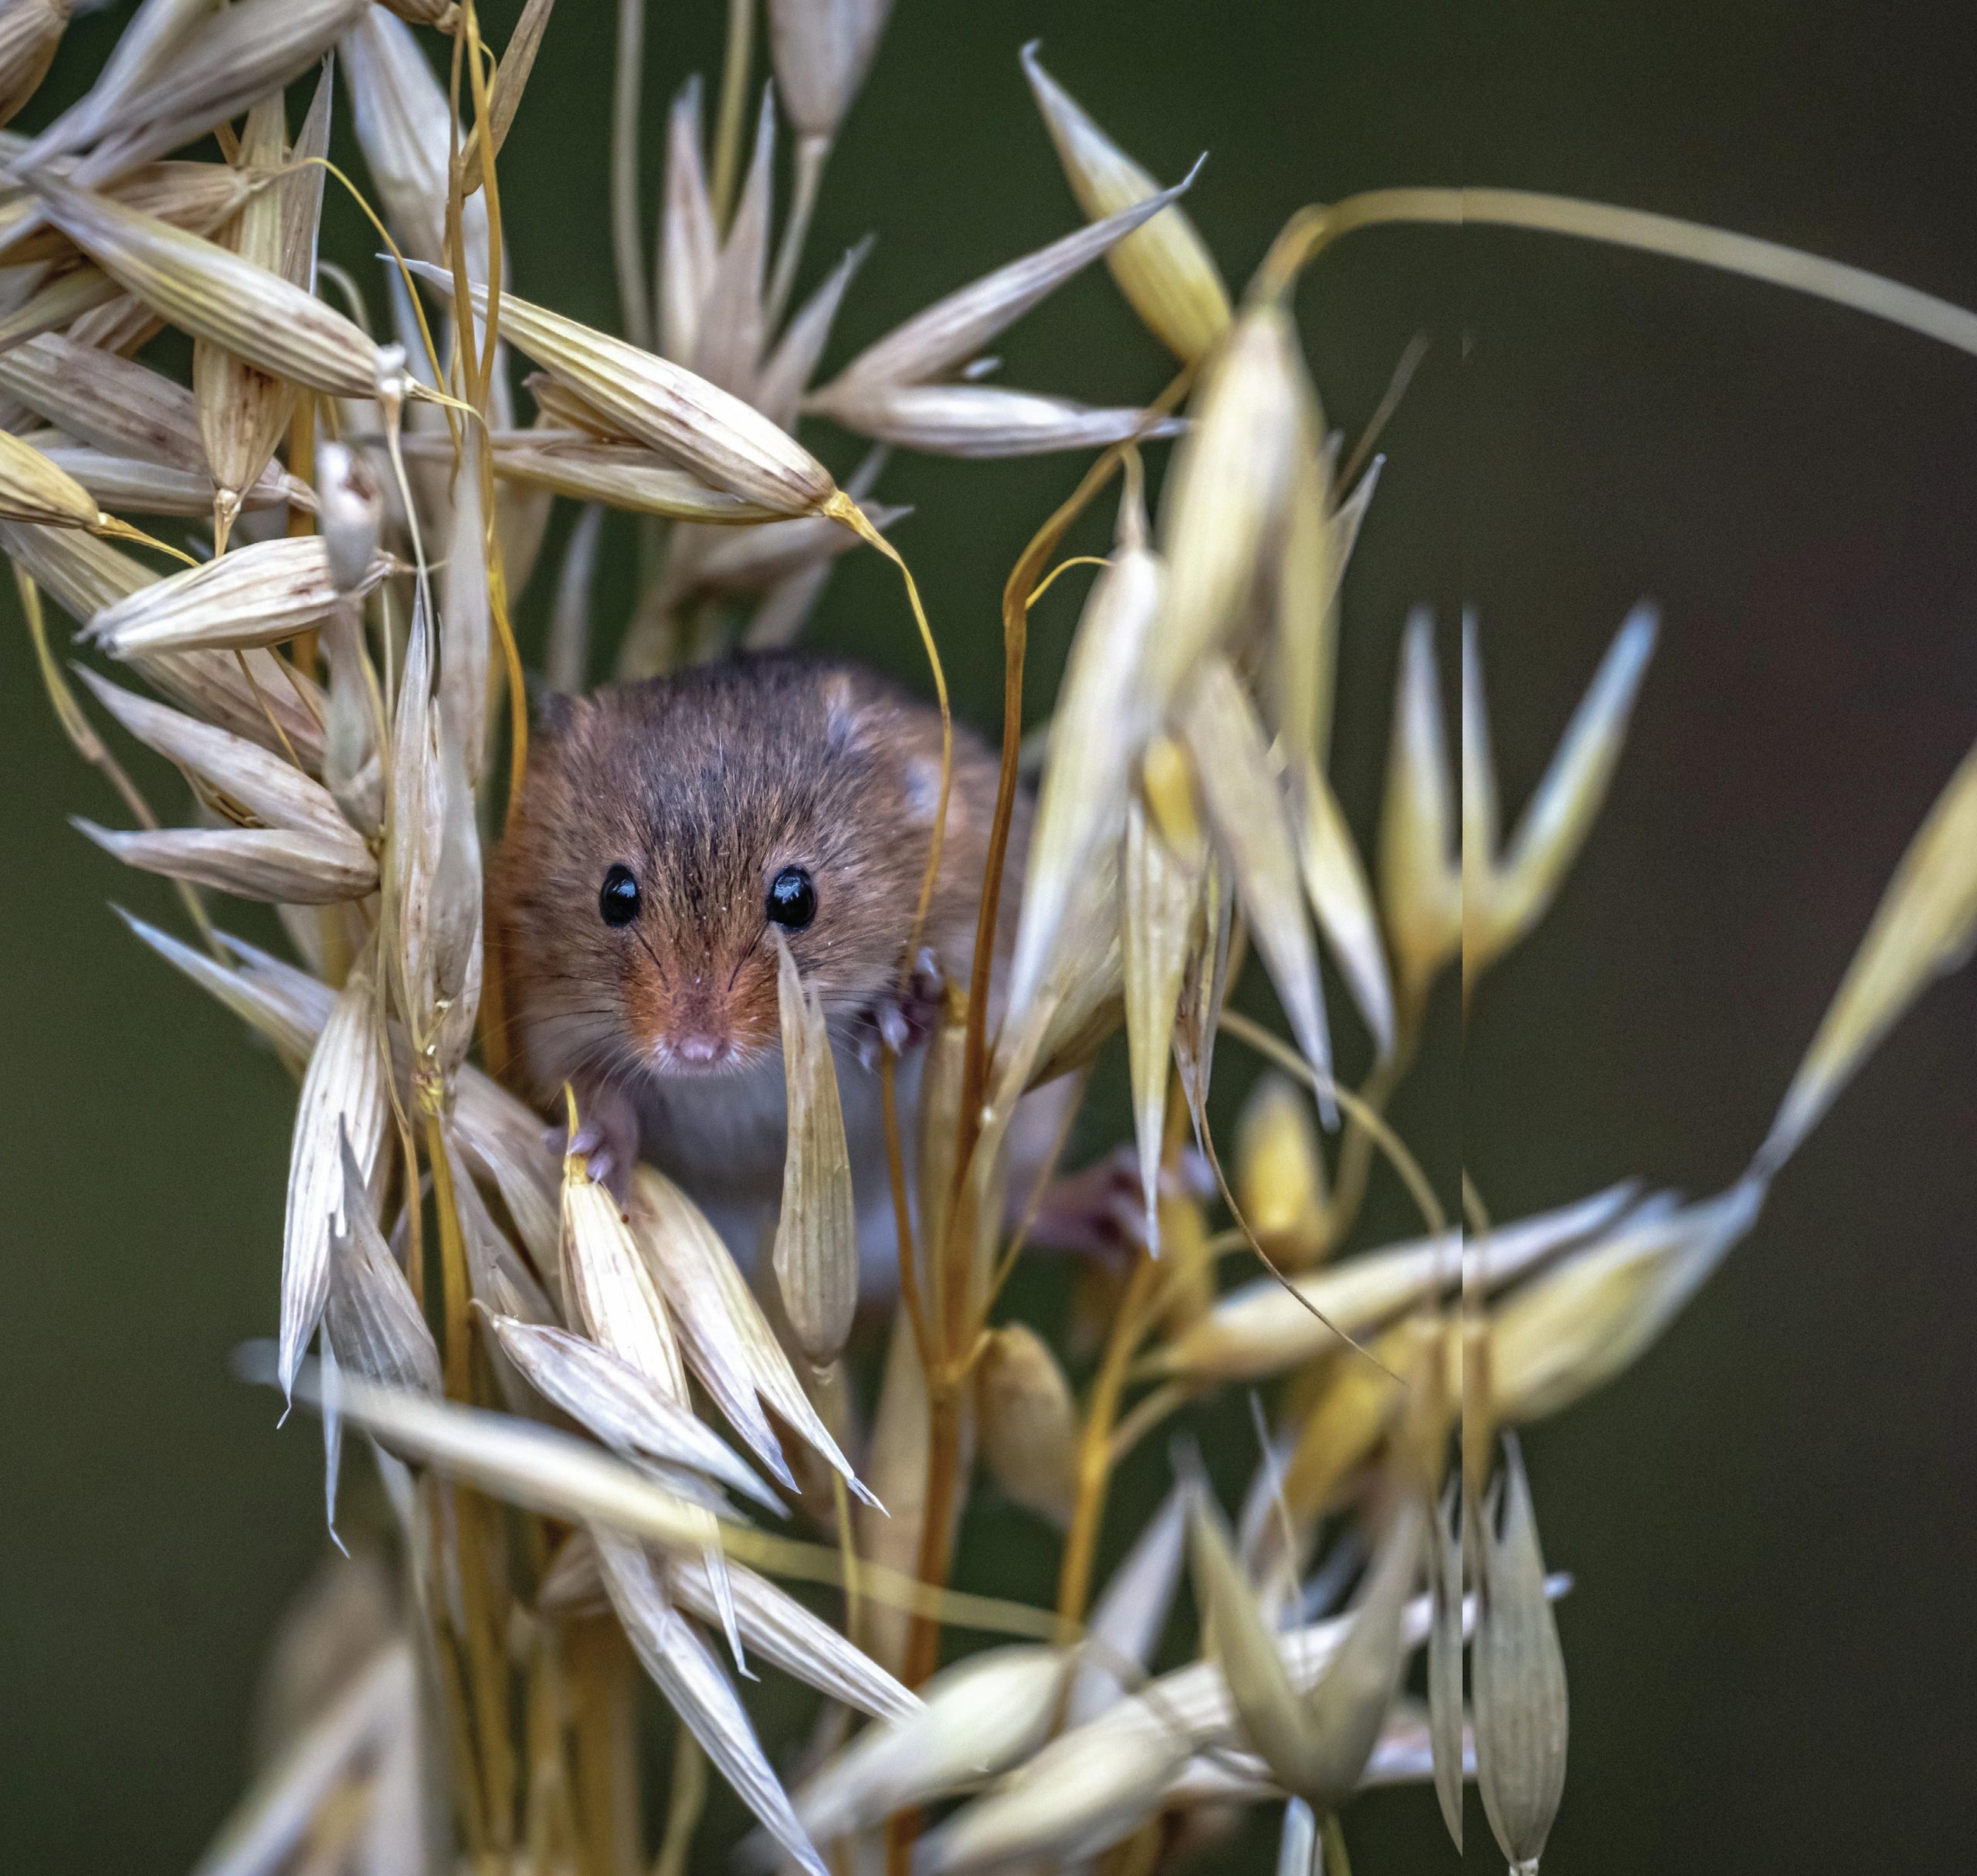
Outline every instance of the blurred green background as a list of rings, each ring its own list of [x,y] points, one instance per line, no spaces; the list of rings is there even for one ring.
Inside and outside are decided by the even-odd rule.
[[[1313,270],[1300,305],[1331,419],[1355,435],[1416,330],[1433,348],[1383,444],[1389,465],[1348,585],[1338,774],[1362,830],[1378,792],[1399,628],[1409,603],[1480,609],[1501,783],[1515,808],[1628,606],[1657,598],[1664,630],[1618,783],[1589,854],[1547,924],[1487,980],[1459,1062],[1453,1009],[1397,1115],[1446,1179],[1460,1154],[1501,1218],[1565,1200],[1627,1173],[1715,1190],[1754,1146],[1910,833],[1977,731],[1977,362],[1826,307],[1667,263],[1523,235],[1414,231],[1357,236]],[[1548,1556],[1578,1579],[1561,1617],[1573,1688],[1571,1779],[1547,1868],[1564,1871],[1941,1871],[1963,1850],[1977,1723],[1970,1660],[1977,1397],[1968,1361],[1977,1138],[1969,978],[1935,992],[1882,1050],[1779,1186],[1761,1225],[1645,1362],[1528,1441]],[[280,1607],[323,1552],[317,1440],[227,1377],[229,1350],[272,1327],[291,1087],[224,1015],[140,951],[103,908],[110,897],[169,920],[170,895],[88,847],[64,816],[117,809],[59,740],[8,599],[0,648],[1,1223],[6,1247],[0,1451],[0,1868],[166,1873],[189,1866],[240,1786],[255,1676]],[[829,175],[805,277],[868,229],[880,238],[839,322],[839,358],[941,291],[1073,226],[1074,213],[1016,63],[1025,39],[1126,146],[1165,176],[1212,152],[1189,207],[1235,280],[1295,206],[1378,184],[1473,180],[1617,200],[1793,242],[1975,305],[1977,39],[1961,8],[1846,5],[1405,7],[1334,0],[951,5],[904,0]],[[502,168],[517,288],[613,324],[605,174],[613,8],[562,0]],[[969,466],[900,456],[884,477],[968,715],[993,721],[1002,577],[1080,466],[1065,459]],[[1006,382],[1107,402],[1151,395],[1165,365],[1097,271],[1033,314],[1002,344]],[[896,585],[868,556],[839,571],[815,636],[912,673],[917,658]],[[1350,1832],[1362,1872],[1430,1871],[1455,1863],[1424,1791],[1362,1805]],[[653,8],[648,42],[649,203],[664,98],[689,71],[717,69],[719,9]],[[1041,1527],[991,1507],[969,1556],[1046,1581]],[[30,126],[86,81],[128,8],[79,21]],[[1070,592],[1039,608],[1033,702],[1048,696],[1076,609]],[[366,251],[354,211],[331,193],[332,252]],[[1496,1861],[1473,1803],[1470,1862]],[[817,444],[841,470],[856,446],[827,434]],[[487,7],[497,44],[514,8]]]

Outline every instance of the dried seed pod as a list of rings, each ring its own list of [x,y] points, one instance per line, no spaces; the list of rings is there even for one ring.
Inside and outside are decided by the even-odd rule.
[[[107,521],[89,491],[37,449],[8,432],[0,430],[0,519],[34,525],[94,529]]]
[[[750,1569],[731,1563],[727,1567],[742,1640],[749,1650],[834,1700],[884,1722],[920,1711],[921,1701],[868,1657],[773,1583]],[[596,1547],[589,1532],[575,1532],[557,1553],[538,1593],[537,1607],[557,1613],[608,1606]],[[666,1586],[684,1609],[705,1621],[717,1619],[717,1603],[704,1559],[669,1556],[666,1561]]]
[[[1302,1700],[1312,1745],[1305,1794],[1320,1809],[1334,1810],[1357,1787],[1399,1688],[1409,1645],[1405,1620],[1419,1566],[1423,1521],[1418,1502],[1404,1496],[1394,1508],[1354,1602],[1343,1637]]]
[[[677,93],[669,114],[664,193],[658,249],[659,350],[663,355],[683,366],[694,357],[706,299],[716,264],[718,242],[701,156],[700,84],[695,76]]]
[[[992,1776],[1029,1756],[1048,1737],[1070,1660],[1063,1651],[1044,1646],[1015,1646],[988,1649],[940,1672],[927,1682],[916,1709],[866,1731],[812,1776],[795,1794],[796,1813],[814,1838],[827,1843],[852,1836],[965,1783]]]
[[[642,1549],[600,1527],[594,1533],[611,1602],[642,1664],[710,1759],[778,1844],[810,1876],[829,1874],[788,1803],[732,1686],[695,1632],[673,1609],[663,1580]]]
[[[328,547],[320,536],[256,542],[201,566],[159,580],[95,612],[85,629],[86,636],[108,655],[121,659],[161,652],[266,646],[284,640],[328,616],[348,597],[369,591],[384,578],[393,564],[385,555],[375,555],[360,584],[347,590],[339,586],[331,571]]]
[[[502,329],[514,344],[597,407],[613,422],[718,487],[784,515],[822,511],[837,492],[827,470],[787,434],[740,400],[670,361],[511,295],[502,297]],[[436,269],[412,263],[419,276],[445,288],[451,283]],[[486,289],[477,284],[470,288],[476,311],[485,314]]]
[[[86,668],[80,672],[98,700],[131,734],[178,765],[215,795],[269,826],[315,837],[328,846],[347,845],[352,867],[368,864],[368,852],[341,813],[328,790],[284,759],[246,739],[112,684]]]
[[[1587,836],[1609,785],[1657,633],[1657,614],[1643,604],[1624,623],[1575,712],[1505,852],[1496,858],[1489,809],[1494,802],[1480,661],[1473,619],[1464,623],[1463,967],[1466,985],[1522,938],[1544,915]],[[1480,869],[1471,859],[1474,850],[1484,856]]]
[[[50,219],[123,287],[175,326],[222,346],[269,374],[330,395],[366,399],[373,395],[379,371],[379,348],[358,326],[300,288],[214,243],[101,195],[92,194],[44,173],[34,178],[34,187]]]
[[[1294,475],[1299,440],[1314,426],[1315,399],[1297,353],[1294,327],[1284,305],[1265,300],[1245,307],[1208,364],[1192,404],[1190,429],[1177,450],[1164,497],[1160,534],[1169,570],[1168,589],[1148,681],[1163,706],[1178,697],[1185,680],[1200,657],[1236,631],[1256,582],[1265,542],[1277,524]]]
[[[859,1250],[849,1163],[830,1038],[821,1002],[815,991],[805,992],[789,948],[776,931],[781,1030],[786,1091],[787,1142],[779,1216],[771,1260],[784,1305],[800,1347],[814,1366],[822,1369],[837,1359],[850,1332],[858,1300]]]
[[[198,338],[193,347],[193,378],[204,445],[215,487],[214,514],[215,551],[222,552],[246,490],[259,478],[287,428],[297,395],[293,384],[264,372],[209,339]],[[227,232],[226,245],[242,260],[279,275],[288,248],[285,193],[272,188],[253,197],[243,207]],[[280,90],[259,100],[249,112],[240,141],[242,164],[269,168],[280,164],[286,150],[285,113]]]
[[[1117,840],[1124,817],[1129,779],[1154,717],[1141,677],[1148,640],[1161,602],[1164,570],[1148,546],[1136,487],[1122,500],[1114,554],[1091,588],[1072,643],[1055,713],[1051,745],[1032,826],[1017,935],[1010,967],[1007,1022],[1019,1023],[1043,979],[1075,897],[1086,889],[1097,851]]]
[[[61,328],[75,329],[86,315],[110,309],[126,298],[118,283],[100,269],[86,263],[68,269],[42,286],[0,320],[0,351]]]
[[[666,1399],[684,1408],[689,1401],[685,1373],[670,1314],[615,1199],[591,1177],[584,1159],[573,1153],[565,1159],[562,1187],[560,1270],[572,1319],[597,1343],[657,1388]]]
[[[1762,1179],[1750,1175],[1716,1198],[1677,1209],[1648,1206],[1511,1294],[1491,1315],[1489,1334],[1490,1409],[1504,1423],[1521,1423],[1553,1413],[1618,1375],[1653,1342],[1728,1252],[1754,1226],[1765,1194]],[[1476,1254],[1490,1277],[1497,1279],[1504,1258],[1504,1232],[1483,1240]]]
[[[763,1410],[768,1408],[843,1477],[855,1496],[870,1497],[818,1416],[771,1328],[718,1234],[683,1192],[653,1168],[642,1165],[634,1172],[632,1229],[678,1325],[683,1353],[738,1433],[780,1483],[795,1484]]]
[[[785,110],[803,137],[828,144],[833,138],[866,74],[890,7],[890,0],[769,0],[770,50]]]
[[[924,453],[975,460],[990,460],[1070,449],[1105,447],[1123,442],[1172,436],[1182,428],[1178,420],[1134,408],[1097,409],[1058,397],[971,385],[896,384],[881,382],[818,393],[804,407],[832,418],[860,435]]]
[[[182,470],[148,460],[108,453],[88,446],[68,445],[42,449],[48,460],[81,484],[95,500],[108,509],[143,514],[210,517],[216,490],[205,470]],[[275,464],[269,465],[252,487],[242,492],[239,506],[244,511],[285,505],[312,511],[316,505],[314,492]]]
[[[176,160],[148,165],[105,186],[104,192],[138,209],[196,233],[209,233],[229,219],[253,193],[271,185],[267,175],[222,163]],[[74,243],[58,229],[46,224],[35,198],[23,191],[0,205],[0,248],[10,266],[22,267],[42,261],[73,269],[81,258]],[[58,275],[29,298],[54,294],[69,275]],[[56,159],[50,166],[57,175],[73,175],[74,165],[64,159]],[[100,339],[91,334],[84,342],[100,345]]]
[[[1795,1151],[1869,1053],[1932,979],[1960,967],[1968,958],[1977,926],[1977,748],[1961,762],[1907,846],[1877,908],[1876,912],[1785,1097],[1757,1162],[1762,1169],[1775,1169]]]
[[[467,809],[470,828],[473,796],[485,772],[491,688],[490,680],[493,640],[493,609],[482,500],[482,451],[487,446],[476,426],[470,428],[461,449],[450,502],[452,524],[441,587],[438,704],[442,738],[457,751],[465,785],[459,797]]]
[[[1329,1248],[1328,1181],[1309,1097],[1286,1076],[1273,1070],[1260,1075],[1241,1111],[1237,1124],[1234,1184],[1243,1218],[1280,1264],[1295,1266],[1313,1261]]]
[[[279,1379],[284,1393],[293,1398],[297,1373],[328,1294],[332,1238],[337,1232],[350,1230],[346,1209],[357,1191],[375,1213],[388,1110],[383,1065],[379,1060],[376,985],[368,960],[358,962],[333,1003],[310,1057],[299,1097],[289,1177],[283,1242]],[[353,1159],[358,1184],[346,1184],[346,1155]]]
[[[727,1566],[741,1637],[747,1647],[802,1682],[855,1709],[885,1722],[918,1711],[921,1702],[883,1669],[786,1593],[754,1572],[734,1565]],[[669,1583],[683,1604],[702,1620],[715,1620],[715,1599],[704,1558],[670,1562]]]
[[[775,348],[761,365],[751,400],[763,413],[785,429],[794,428],[802,397],[819,363],[846,291],[872,245],[870,236],[852,247],[788,321]]]
[[[1329,782],[1314,763],[1291,777],[1293,818],[1304,888],[1321,930],[1329,941],[1379,1054],[1390,1054],[1395,1040],[1394,1003],[1383,941],[1372,894],[1356,843]]]
[[[610,1349],[551,1324],[536,1324],[490,1310],[485,1317],[504,1353],[537,1391],[616,1451],[692,1471],[728,1486],[775,1512],[782,1505],[714,1432],[693,1416],[687,1405]]]
[[[772,95],[765,89],[753,154],[744,186],[705,289],[693,361],[693,370],[707,382],[751,402],[768,320],[764,300],[768,249],[771,181],[775,156],[775,116]]]
[[[977,1370],[976,1386],[982,1453],[991,1473],[1007,1496],[1061,1527],[1068,1525],[1076,1498],[1078,1471],[1077,1416],[1068,1382],[1051,1349],[1030,1328],[1012,1323],[989,1332]]]
[[[0,12],[0,125],[9,121],[35,93],[52,63],[72,11],[73,0],[16,0]]]
[[[36,167],[61,153],[85,148],[113,124],[126,100],[152,75],[209,11],[210,0],[143,0],[118,38],[93,87],[39,135],[20,159],[22,168]]]
[[[498,433],[494,439],[493,467],[497,477],[537,485],[572,499],[679,521],[723,524],[770,522],[786,513],[714,487],[673,464],[670,458],[640,445],[583,441],[565,436],[538,442],[537,432]]]
[[[1529,1485],[1517,1442],[1505,1442],[1504,1479],[1485,1514],[1480,1549],[1480,1591],[1473,1655],[1478,1783],[1492,1830],[1517,1876],[1535,1872],[1562,1795],[1568,1735],[1568,1698],[1562,1655],[1549,1600]],[[1501,1531],[1495,1515],[1500,1496],[1503,1515]]]
[[[1275,1779],[1294,1795],[1311,1796],[1316,1783],[1313,1762],[1319,1745],[1279,1650],[1278,1643],[1239,1563],[1226,1527],[1204,1489],[1198,1489],[1189,1520],[1189,1553],[1192,1579],[1207,1643],[1226,1684],[1246,1742],[1267,1761]]]
[[[328,1284],[324,1317],[325,1334],[338,1366],[384,1386],[439,1396],[443,1391],[441,1363],[436,1343],[404,1272],[375,1223],[366,1177],[346,1136],[342,1142],[343,1193],[341,1209],[331,1229]]]
[[[697,1553],[708,1514],[640,1470],[585,1439],[506,1414],[385,1387],[345,1375],[336,1406],[344,1421],[374,1433],[392,1451],[526,1509],[569,1521],[602,1525],[665,1546],[670,1552]],[[313,1405],[323,1391],[312,1365],[306,1364],[297,1372],[294,1393]],[[273,1366],[250,1355],[241,1365],[249,1379],[273,1381]]]
[[[993,338],[1066,281],[1181,196],[1192,181],[1192,175],[1183,182],[999,268],[926,308],[861,351],[812,402],[820,410],[831,410],[841,396],[879,387],[922,385],[951,372],[976,357]]]
[[[354,849],[346,841],[291,832],[254,829],[165,829],[118,833],[75,816],[71,825],[126,864],[246,897],[284,905],[331,904],[365,897],[377,888],[376,865],[360,840]]]
[[[1461,944],[1463,884],[1456,845],[1456,812],[1443,735],[1432,618],[1419,612],[1410,620],[1403,649],[1381,826],[1378,860],[1380,894],[1395,965],[1399,1006],[1408,1019],[1417,1017],[1433,981]]]
[[[452,120],[446,96],[423,46],[408,26],[377,7],[368,7],[341,43],[342,68],[351,100],[352,125],[392,233],[406,254],[443,267],[449,262],[445,241],[451,158]],[[469,194],[463,206],[463,227],[467,272],[476,280],[487,278],[489,254],[487,212],[484,196]]]
[[[174,43],[143,80],[117,100],[100,145],[75,171],[78,181],[99,187],[144,162],[190,143],[280,91],[331,49],[369,8],[364,0],[238,0],[238,3],[212,12]]]
[[[1185,1763],[1189,1752],[1186,1739],[1136,1701],[1122,1710],[1131,1717],[1126,1722],[1090,1725],[1053,1741],[989,1795],[965,1806],[922,1841],[919,1867],[929,1876],[961,1876],[961,1872],[998,1868],[1031,1857],[1072,1861],[1109,1847],[1155,1813],[1172,1776]]]
[[[1203,798],[1299,1047],[1316,1074],[1330,1081],[1330,1047],[1321,985],[1293,836],[1280,784],[1270,764],[1264,732],[1234,670],[1226,659],[1214,656],[1202,663],[1182,706],[1181,724]]]
[[[1227,290],[1203,239],[1178,205],[1168,207],[1117,244],[1105,257],[1119,288],[1150,331],[1185,362],[1199,361],[1216,343],[1229,324],[1231,310]],[[1094,221],[1134,206],[1157,193],[1155,180],[1121,150],[1041,66],[1033,41],[1021,53],[1025,73],[1080,209]]]
[[[49,332],[0,353],[0,388],[73,436],[115,456],[137,457],[182,470],[206,470],[196,399],[183,387],[141,364]]]
[[[1294,1280],[1293,1296],[1273,1277],[1263,1277],[1224,1294],[1209,1316],[1150,1353],[1152,1368],[1165,1376],[1216,1381],[1257,1380],[1339,1348],[1338,1338],[1311,1313],[1314,1308],[1343,1332],[1355,1336],[1378,1328],[1425,1297],[1444,1292],[1459,1280],[1458,1234],[1451,1232],[1372,1250]],[[1495,1229],[1483,1247],[1470,1248],[1468,1280],[1487,1288],[1511,1283],[1562,1250],[1603,1232],[1635,1206],[1640,1188],[1632,1182],[1617,1184],[1574,1204]],[[1651,1218],[1663,1213],[1644,1206],[1638,1209]]]
[[[1165,1142],[1170,1050],[1178,1001],[1197,916],[1202,883],[1201,867],[1177,860],[1150,824],[1138,800],[1128,800],[1121,872],[1123,968],[1134,1121],[1150,1247],[1158,1250],[1159,1179]]]

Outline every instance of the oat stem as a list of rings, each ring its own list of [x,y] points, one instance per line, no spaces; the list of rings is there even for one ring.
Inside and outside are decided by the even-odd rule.
[[[1090,1581],[1111,1477],[1112,1433],[1121,1399],[1145,1324],[1145,1303],[1158,1275],[1156,1260],[1142,1248],[1138,1250],[1124,1293],[1114,1315],[1081,1430],[1076,1497],[1060,1566],[1057,1603],[1058,1617],[1066,1631],[1082,1621],[1089,1598]]]
[[[1877,317],[1977,356],[1977,313],[1859,268],[1820,258],[1785,245],[1663,215],[1544,193],[1506,189],[1429,188],[1375,190],[1299,212],[1281,233],[1259,273],[1259,287],[1279,291],[1323,250],[1357,229],[1399,224],[1478,225],[1527,229],[1601,242],[1711,267],[1802,293]]]
[[[652,1866],[651,1876],[685,1876],[693,1833],[700,1820],[707,1790],[707,1762],[704,1754],[683,1721],[677,1724],[667,1816],[660,1847]]]
[[[755,0],[729,0],[722,83],[710,188],[710,202],[716,227],[724,232],[727,226],[738,175],[741,142],[752,59]]]
[[[798,139],[795,155],[793,198],[775,263],[765,307],[765,329],[771,332],[780,324],[792,292],[818,196],[823,170],[832,147],[828,139],[805,137]]]
[[[619,0],[614,78],[610,189],[612,247],[625,335],[634,345],[650,347],[651,322],[639,222],[639,122],[644,57],[645,0]]]

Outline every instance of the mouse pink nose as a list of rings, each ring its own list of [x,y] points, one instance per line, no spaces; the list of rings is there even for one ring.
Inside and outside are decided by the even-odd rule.
[[[723,1039],[703,1033],[693,1033],[681,1036],[676,1046],[676,1052],[682,1060],[698,1066],[712,1065],[724,1059],[728,1052],[728,1043]]]

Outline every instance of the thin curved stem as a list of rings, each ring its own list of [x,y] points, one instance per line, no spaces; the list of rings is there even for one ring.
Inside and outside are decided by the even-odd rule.
[[[1474,225],[1524,229],[1600,242],[1708,266],[1801,293],[1865,313],[1977,357],[1977,313],[1875,273],[1782,244],[1655,213],[1539,192],[1496,188],[1404,188],[1366,192],[1333,205],[1301,210],[1282,232],[1258,274],[1258,288],[1266,292],[1285,290],[1306,265],[1348,233],[1369,227],[1405,224]]]

